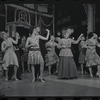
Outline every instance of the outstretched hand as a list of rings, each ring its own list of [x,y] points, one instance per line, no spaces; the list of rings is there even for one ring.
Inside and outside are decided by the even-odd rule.
[[[79,36],[82,37],[84,35],[82,34]]]
[[[45,30],[48,32],[50,32],[50,30],[48,29]]]
[[[79,37],[80,41],[83,35],[82,33]]]
[[[20,36],[18,32],[16,34],[16,38],[20,39]]]

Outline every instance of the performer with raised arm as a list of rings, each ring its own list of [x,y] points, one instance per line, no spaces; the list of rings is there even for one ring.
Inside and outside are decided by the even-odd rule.
[[[50,32],[47,28],[46,31],[47,31],[47,35],[48,36],[44,37],[40,35],[39,36],[40,28],[39,26],[36,26],[33,30],[31,37],[28,37],[26,43],[26,47],[29,48],[29,52],[28,57],[29,57],[28,61],[29,59],[28,63],[31,64],[33,78],[32,82],[36,81],[35,80],[35,72],[34,68],[36,64],[39,64],[40,66],[40,78],[41,82],[44,82],[43,77],[44,63],[44,61],[40,50],[39,43],[39,39],[46,40],[48,40]]]
[[[58,78],[64,79],[62,78],[66,79],[77,78],[77,70],[76,65],[74,61],[73,56],[71,49],[71,44],[75,44],[79,43],[80,39],[81,41],[82,33],[76,41],[70,38],[70,36],[74,31],[74,29],[69,27],[68,28],[64,28],[63,31],[63,37],[65,37],[61,39],[59,44],[58,48],[61,48],[60,55],[59,53],[60,58],[58,70]]]
[[[96,33],[92,32],[91,31],[88,35],[88,38],[86,42],[87,51],[86,52],[86,59],[85,57],[86,63],[86,67],[90,68],[89,69],[90,75],[90,77],[93,77],[92,71],[92,67],[95,66],[97,66],[99,78],[100,78],[100,58],[98,54],[96,52],[96,46],[100,47],[100,42],[99,44],[97,40],[98,38],[98,37]]]
[[[13,43],[16,44],[18,43],[19,35],[20,34],[16,33],[16,40],[14,40],[10,37],[8,37],[8,31],[4,32],[2,32],[2,34],[4,41],[2,42],[1,49],[4,53],[3,62],[4,60],[3,67],[5,71],[6,76],[5,80],[8,81],[8,68],[10,65],[14,65],[14,79],[17,80],[18,80],[17,77],[17,70],[19,66],[17,57],[14,50]]]
[[[56,38],[52,35],[51,37],[50,35],[50,40],[45,44],[47,51],[47,53],[45,57],[46,66],[47,66],[49,71],[49,75],[51,75],[51,66],[54,64],[56,64],[56,74],[58,70],[59,59],[56,53],[55,52],[55,46],[59,45],[54,41],[55,39]]]

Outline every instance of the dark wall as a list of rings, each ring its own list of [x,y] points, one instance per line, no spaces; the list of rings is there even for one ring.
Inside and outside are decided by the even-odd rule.
[[[4,4],[0,4],[0,31],[4,31],[5,29],[5,5]],[[1,37],[0,40],[0,52],[1,50],[1,44],[3,40],[2,39]]]
[[[80,32],[84,31],[84,27],[83,29],[81,24],[83,20],[86,20],[86,16],[83,5],[82,3],[72,3],[68,4],[61,4],[55,5],[55,21],[56,31],[60,29],[61,31],[62,27],[72,26],[71,25],[75,27],[73,28],[75,28],[77,33]],[[57,21],[58,21],[66,17],[69,16],[70,17],[70,21],[69,21],[65,23],[60,24],[62,25],[57,25]],[[81,26],[80,27],[80,28],[77,27]]]
[[[86,20],[86,14],[82,3],[69,3],[67,4],[66,2],[65,4],[61,4],[55,5],[55,19],[56,33],[58,29],[59,30],[62,31],[60,30],[64,27],[71,26],[73,27],[75,31],[73,35],[72,33],[72,37],[76,38],[74,39],[76,40],[81,33],[84,33],[86,37],[87,25],[82,25],[82,21]],[[72,45],[72,49],[71,47],[74,57],[74,59],[78,67],[78,60],[79,54],[78,49],[78,45]],[[62,20],[64,18],[68,17],[69,15],[70,19],[70,20],[66,22],[61,24],[62,25],[57,25],[57,21]]]
[[[5,29],[5,5],[4,4],[0,4],[0,31],[6,30]]]

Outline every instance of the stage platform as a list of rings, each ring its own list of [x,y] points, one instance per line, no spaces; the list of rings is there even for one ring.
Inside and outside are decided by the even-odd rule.
[[[25,72],[22,77],[23,80],[14,81],[14,80],[5,81],[4,78],[1,78],[0,81],[0,95],[5,96],[11,96],[15,97],[19,96],[24,97],[24,96],[33,97],[46,97],[51,96],[49,97],[56,96],[60,97],[65,96],[69,97],[73,96],[75,97],[82,96],[100,96],[100,79],[98,77],[90,78],[89,75],[86,75],[82,76],[81,73],[77,79],[66,80],[58,79],[56,75],[51,75],[50,77],[47,73],[45,74],[44,75],[45,83],[40,82],[38,81],[33,83],[31,82],[32,78],[32,74],[27,72]]]

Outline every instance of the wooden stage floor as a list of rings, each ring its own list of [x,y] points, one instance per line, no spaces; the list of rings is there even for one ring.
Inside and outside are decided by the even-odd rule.
[[[15,80],[9,80],[8,82],[3,79],[5,78],[1,78],[0,81],[0,95],[4,95],[5,97],[7,96],[11,96],[15,97],[19,96],[24,97],[22,96],[34,97],[38,97],[57,96],[57,97],[68,96],[68,97],[73,96],[77,97],[78,96],[100,96],[100,79],[96,77],[92,78],[89,77],[89,75],[83,75],[85,76],[79,75],[80,77],[76,79],[70,80],[63,80],[57,79],[57,76],[56,75],[52,75],[50,76],[45,73],[44,75],[45,83],[39,82],[38,81],[33,83],[31,82],[32,78],[32,77],[31,73],[25,72],[22,77],[23,80],[13,81]]]

